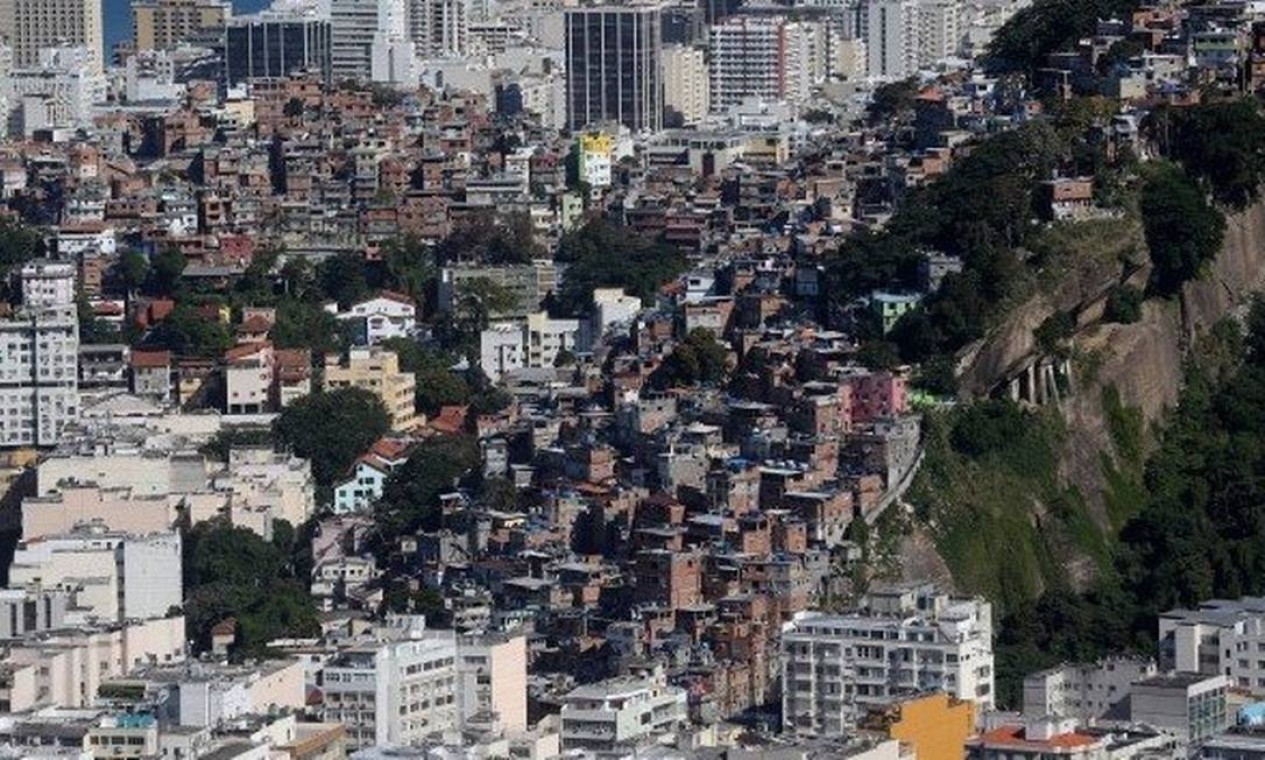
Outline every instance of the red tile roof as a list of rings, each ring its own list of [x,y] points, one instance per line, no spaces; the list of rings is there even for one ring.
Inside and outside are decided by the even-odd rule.
[[[1030,740],[1026,738],[1023,725],[1004,726],[982,734],[977,741],[981,745],[991,747],[1008,747],[1018,749],[1067,749],[1089,746],[1099,741],[1097,737],[1071,732],[1057,735],[1045,740]]]
[[[158,368],[169,367],[171,363],[171,352],[164,350],[156,351],[135,351],[131,354],[130,363],[133,368]]]

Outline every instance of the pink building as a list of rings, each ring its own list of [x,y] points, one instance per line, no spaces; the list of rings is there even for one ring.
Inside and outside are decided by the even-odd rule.
[[[851,423],[867,423],[879,418],[901,415],[908,412],[906,380],[903,376],[884,371],[862,374],[846,378],[843,382],[851,386]]]

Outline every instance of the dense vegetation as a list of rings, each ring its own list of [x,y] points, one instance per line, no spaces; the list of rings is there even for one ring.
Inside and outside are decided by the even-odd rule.
[[[985,62],[988,69],[995,73],[1024,73],[1034,77],[1038,69],[1046,66],[1048,54],[1072,49],[1081,38],[1093,35],[1099,20],[1127,18],[1137,4],[1131,0],[1035,0],[1037,1],[1017,12],[994,36],[989,46]]]
[[[1041,536],[1032,536],[1028,515],[1009,496],[1000,498],[989,520],[980,507],[981,494],[991,492],[990,481],[979,482],[967,518],[953,517],[948,521],[947,558],[963,585],[985,592],[997,601],[1003,616],[997,650],[1000,697],[1013,705],[1023,675],[1061,661],[1084,660],[1126,650],[1150,651],[1154,644],[1156,614],[1171,607],[1193,605],[1210,597],[1265,593],[1265,436],[1265,307],[1259,301],[1251,311],[1246,338],[1232,321],[1219,324],[1190,358],[1180,404],[1165,422],[1160,445],[1149,458],[1143,456],[1140,415],[1122,405],[1113,388],[1102,399],[1114,450],[1103,458],[1109,481],[1108,518],[1118,535],[1090,553],[1101,563],[1093,586],[1084,593],[1073,593],[1056,562],[1038,576],[1028,574],[1016,548],[1046,547],[1051,524],[1072,526],[1084,519],[1043,522]],[[1032,431],[1033,425],[1016,425],[1015,412],[958,412],[952,439],[936,457],[986,463],[993,479],[1044,466],[1020,453],[1031,446],[1012,439],[998,449],[1000,429]],[[999,568],[998,577],[979,577],[971,554],[955,552],[955,536],[970,536],[970,530],[1001,531],[993,537],[1013,549],[1004,566],[980,560],[978,567]],[[952,492],[941,488],[919,498],[943,517]],[[928,474],[937,484],[966,482],[958,475],[932,469]],[[1005,583],[1024,584],[1027,577],[1043,581],[1039,596],[1031,589],[1008,589]],[[968,413],[978,418],[959,432]],[[1025,456],[1022,462],[1005,463],[1016,456]]]
[[[310,460],[314,479],[319,487],[328,488],[345,475],[354,460],[390,429],[390,421],[381,401],[369,391],[356,388],[346,388],[310,394],[287,406],[274,422],[274,433],[277,443],[299,456]]]
[[[386,549],[397,537],[420,530],[437,530],[443,524],[438,501],[440,495],[453,491],[461,480],[480,463],[480,451],[476,440],[464,436],[432,438],[422,442],[412,451],[407,462],[396,469],[387,480],[382,497],[375,507],[375,524],[378,542]]]
[[[236,657],[256,657],[265,653],[267,643],[277,638],[314,636],[320,632],[315,603],[308,591],[311,563],[308,546],[309,537],[299,534],[283,521],[275,522],[273,540],[269,542],[250,529],[230,526],[224,519],[200,523],[184,530],[183,555],[184,611],[190,636],[198,650],[210,649],[212,627],[231,618],[236,620],[236,642],[230,653]]]
[[[621,287],[646,302],[652,301],[660,286],[684,272],[689,267],[685,256],[675,249],[659,241],[630,233],[626,229],[598,218],[563,236],[555,260],[568,265],[565,284],[559,296],[558,310],[571,314],[583,312],[591,301],[593,289],[599,287]]]

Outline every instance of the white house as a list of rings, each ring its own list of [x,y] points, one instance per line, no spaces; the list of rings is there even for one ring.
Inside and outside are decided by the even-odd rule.
[[[346,514],[367,511],[382,494],[388,476],[397,467],[407,461],[408,443],[401,440],[384,438],[376,442],[369,451],[356,461],[348,478],[335,486],[333,508],[335,514]]]
[[[336,313],[337,318],[342,321],[349,321],[356,325],[359,340],[366,344],[373,345],[392,338],[405,338],[413,336],[416,329],[416,305],[408,296],[384,290],[379,296],[352,305],[348,310]]]

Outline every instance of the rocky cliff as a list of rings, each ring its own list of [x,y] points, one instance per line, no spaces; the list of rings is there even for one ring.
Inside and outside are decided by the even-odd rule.
[[[1185,355],[1195,339],[1223,318],[1237,312],[1265,283],[1265,206],[1265,201],[1229,217],[1223,249],[1203,277],[1186,285],[1178,299],[1146,301],[1141,319],[1133,324],[1111,324],[1100,321],[1107,292],[1124,281],[1141,287],[1150,275],[1139,225],[1123,220],[1092,222],[1071,240],[1073,250],[1012,313],[985,338],[963,352],[959,366],[963,396],[977,396],[1006,392],[1006,380],[1039,359],[1032,332],[1057,310],[1075,314],[1078,327],[1072,343],[1073,392],[1059,399],[1058,409],[1066,423],[1058,466],[1061,482],[1078,493],[1106,536],[1114,535],[1130,512],[1113,508],[1113,490],[1120,490],[1120,472],[1128,468],[1114,440],[1104,394],[1108,391],[1141,420],[1143,450],[1153,442],[1153,425],[1178,399]],[[1094,575],[1094,564],[1077,555],[1061,558],[1069,580],[1077,586]],[[1038,524],[1043,518],[1041,505],[1034,505],[1031,519]],[[1140,461],[1132,462],[1135,480]]]

